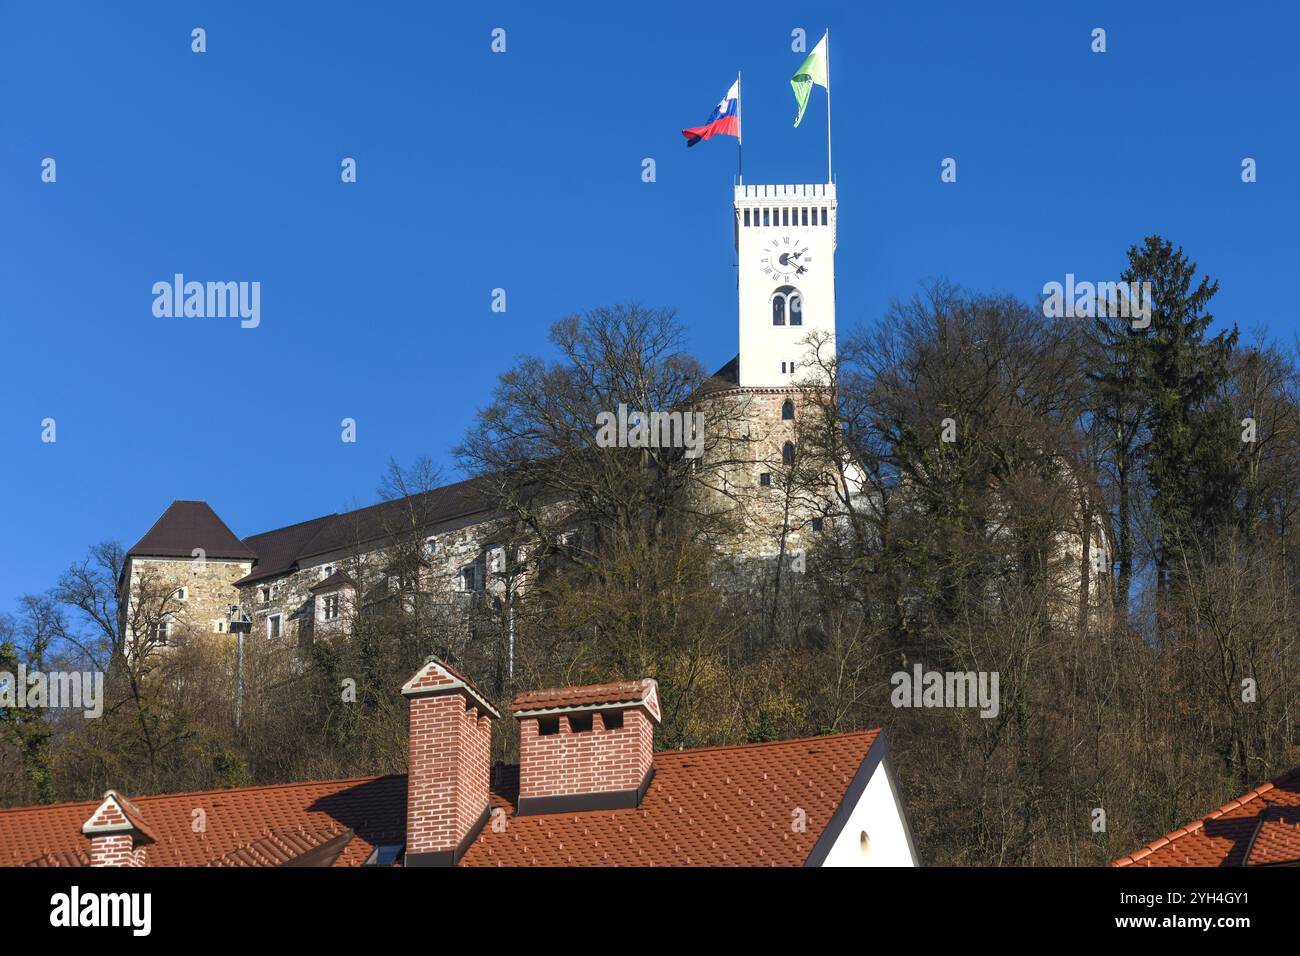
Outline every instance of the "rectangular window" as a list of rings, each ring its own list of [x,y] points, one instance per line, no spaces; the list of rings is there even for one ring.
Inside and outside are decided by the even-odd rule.
[[[770,473],[762,473],[759,477],[759,482],[761,487],[770,487],[771,483],[771,477]]]
[[[608,711],[602,713],[602,718],[604,726],[606,730],[613,730],[622,729],[624,725],[624,718],[623,711]]]
[[[322,620],[327,621],[332,621],[338,619],[340,612],[340,594],[330,594],[322,597]]]
[[[559,733],[559,720],[558,716],[553,716],[549,717],[538,717],[538,736],[544,736],[555,735]]]
[[[750,227],[750,210],[745,208],[743,215],[743,223],[745,227]]]
[[[265,605],[270,603],[271,591],[269,587],[263,587],[259,589],[259,600],[261,604]]]
[[[277,639],[281,637],[282,623],[282,615],[278,614],[273,614],[267,617],[267,637],[270,639]]]
[[[770,210],[767,208],[763,208],[763,226],[770,226]]]
[[[809,226],[809,211],[807,207],[802,208],[802,226]]]
[[[478,579],[477,568],[472,564],[461,569],[460,574],[460,590],[467,592],[478,591]]]
[[[160,645],[167,645],[170,628],[170,622],[164,619],[155,623],[152,630],[152,635],[154,642]]]
[[[823,528],[823,518],[813,518],[811,523],[813,532],[821,532]]]
[[[828,211],[827,207],[821,207],[821,225],[828,225]]]

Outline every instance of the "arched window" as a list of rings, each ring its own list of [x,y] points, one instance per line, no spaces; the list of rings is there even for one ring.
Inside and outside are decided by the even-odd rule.
[[[777,288],[772,297],[773,325],[785,325],[802,326],[802,300],[801,293],[795,288],[789,285]]]
[[[792,442],[788,441],[783,444],[782,455],[783,465],[791,467],[794,463],[795,447]]]
[[[781,416],[783,420],[794,420],[794,409],[793,402],[788,399],[783,403]]]

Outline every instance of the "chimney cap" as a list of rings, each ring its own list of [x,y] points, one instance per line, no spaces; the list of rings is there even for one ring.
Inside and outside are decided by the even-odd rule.
[[[662,720],[657,691],[657,682],[652,678],[641,678],[636,680],[599,684],[554,688],[525,692],[516,696],[510,708],[515,717],[548,715],[618,707],[623,708],[634,706],[642,707],[657,723]]]
[[[106,791],[102,801],[82,827],[82,833],[91,837],[123,833],[132,833],[138,836],[137,842],[156,842],[156,837],[150,828],[144,823],[142,814],[138,807],[123,795],[111,789]]]
[[[471,680],[435,656],[430,655],[425,662],[402,687],[402,694],[408,698],[434,695],[457,691],[461,691],[493,718],[500,718],[500,713],[483,692],[478,689]]]

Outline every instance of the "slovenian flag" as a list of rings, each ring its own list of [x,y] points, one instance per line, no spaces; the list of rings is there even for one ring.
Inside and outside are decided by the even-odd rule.
[[[692,128],[683,129],[682,134],[686,137],[688,148],[717,134],[739,136],[739,78],[730,88],[724,97],[715,108],[704,125]]]

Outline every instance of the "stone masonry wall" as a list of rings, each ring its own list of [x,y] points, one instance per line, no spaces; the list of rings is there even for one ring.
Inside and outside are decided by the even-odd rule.
[[[141,587],[149,588],[150,605],[156,605],[155,595],[160,594],[163,587],[170,589],[184,589],[184,598],[176,597],[166,602],[166,609],[172,620],[171,634],[175,636],[217,633],[218,622],[225,630],[230,605],[239,602],[239,591],[233,583],[251,572],[251,561],[178,559],[130,558],[128,566],[132,600],[138,600]]]

